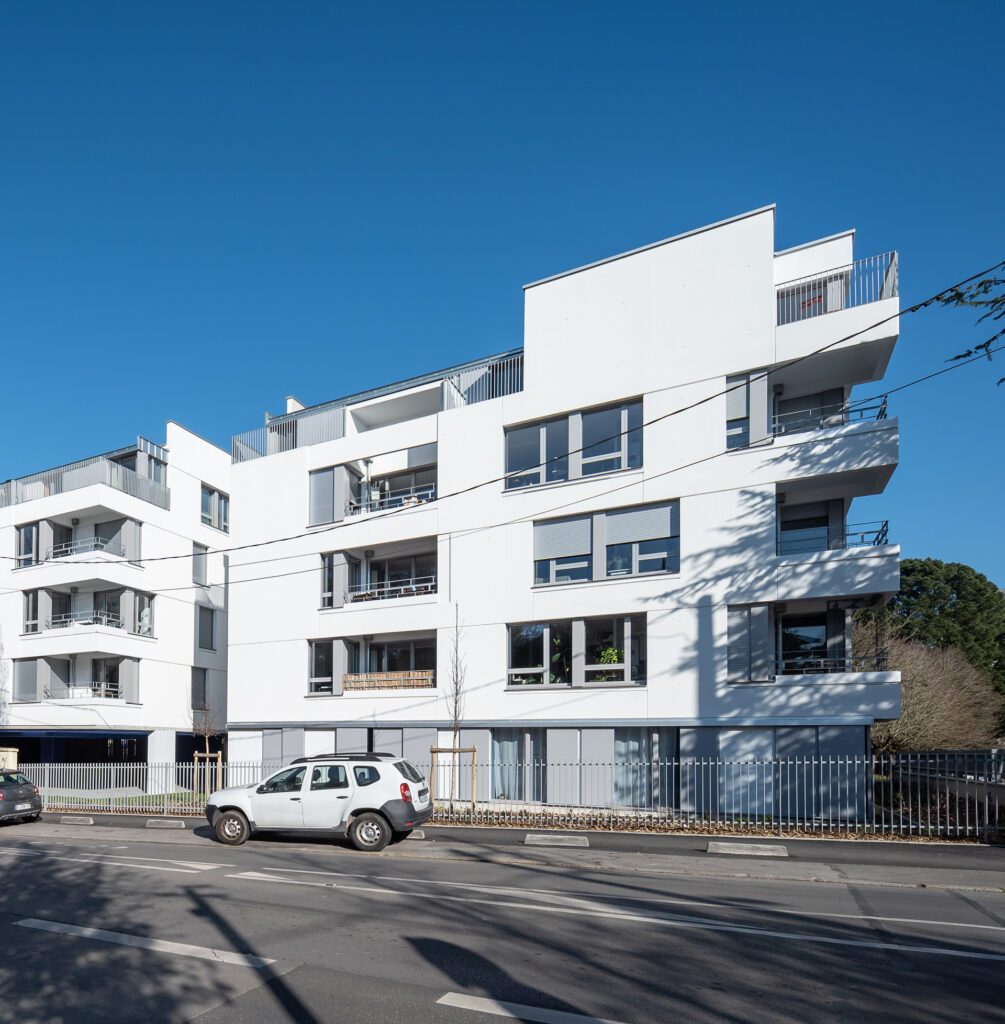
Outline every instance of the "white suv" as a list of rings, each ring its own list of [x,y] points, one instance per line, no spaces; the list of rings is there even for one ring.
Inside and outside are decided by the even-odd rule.
[[[409,761],[388,753],[348,753],[299,758],[258,784],[221,789],[210,794],[205,814],[221,843],[234,846],[242,844],[256,831],[295,831],[347,836],[360,851],[380,851],[394,835],[404,836],[434,813],[426,780]]]

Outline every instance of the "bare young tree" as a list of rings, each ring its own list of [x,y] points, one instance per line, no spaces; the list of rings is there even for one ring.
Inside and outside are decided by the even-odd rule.
[[[462,652],[462,630],[458,609],[455,605],[455,625],[451,649],[450,668],[450,677],[447,690],[447,707],[451,720],[453,753],[451,754],[449,799],[451,810],[456,796],[458,766],[458,756],[456,752],[459,745],[459,733],[464,711],[466,667]]]
[[[223,735],[225,731],[225,721],[207,694],[201,707],[193,707],[191,715],[193,727],[193,734],[202,738],[206,754],[210,753],[211,740],[215,737]]]

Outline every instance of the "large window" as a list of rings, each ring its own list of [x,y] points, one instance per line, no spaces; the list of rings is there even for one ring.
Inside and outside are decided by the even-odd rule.
[[[154,636],[154,599],[152,595],[138,591],[135,596],[135,611],[134,632],[142,636]]]
[[[24,592],[24,633],[35,633],[39,631],[38,601],[38,590],[32,590]]]
[[[572,413],[562,417],[506,430],[506,489],[516,489],[642,466],[642,401],[636,400],[612,406]]]
[[[546,798],[547,759],[546,754],[546,729],[498,728],[492,730],[492,799],[503,800],[543,802]]]
[[[211,526],[224,532],[229,532],[229,496],[203,483],[201,490],[201,520],[203,524]]]
[[[436,670],[436,642],[434,638],[411,641],[406,640],[391,642],[371,642],[367,649],[367,669],[368,673],[407,672],[418,670]]]
[[[16,566],[21,567],[30,566],[36,564],[41,560],[38,548],[38,522],[21,525],[16,528],[17,535]]]
[[[508,685],[513,686],[558,686],[644,683],[646,679],[646,616],[621,616],[557,622],[516,624],[509,627],[509,652]]]
[[[680,526],[678,501],[534,522],[535,585],[543,585],[680,571]]]
[[[207,565],[207,556],[208,548],[204,545],[193,542],[192,567],[192,582],[204,586],[208,584]]]
[[[322,640],[310,642],[310,660],[309,693],[333,693],[333,640]]]

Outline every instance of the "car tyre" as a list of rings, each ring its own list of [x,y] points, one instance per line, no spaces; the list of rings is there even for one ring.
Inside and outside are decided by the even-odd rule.
[[[387,821],[382,815],[371,812],[367,812],[357,816],[349,827],[349,838],[353,846],[358,850],[364,852],[379,852],[386,847],[392,836],[392,831]]]
[[[250,827],[247,819],[240,811],[230,810],[224,812],[218,817],[215,828],[216,837],[222,844],[233,846],[241,845],[246,842],[250,834]]]

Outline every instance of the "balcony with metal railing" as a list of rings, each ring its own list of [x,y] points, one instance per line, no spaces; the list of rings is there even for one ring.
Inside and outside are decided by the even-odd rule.
[[[780,326],[890,298],[899,296],[898,257],[896,251],[868,258],[818,274],[781,283],[776,286],[776,324]]]
[[[170,492],[167,486],[153,479],[141,476],[127,467],[105,456],[97,456],[38,473],[7,481],[0,486],[0,507],[6,507],[98,484],[102,484],[165,509],[170,509]]]
[[[84,553],[103,553],[123,558],[125,553],[122,544],[102,537],[95,536],[75,539],[54,545],[46,550],[45,560],[51,560],[69,557],[73,555]]]
[[[888,672],[888,650],[882,649],[871,654],[835,658],[819,657],[801,654],[791,657],[782,657],[777,660],[776,675],[799,675]]]
[[[122,629],[124,625],[122,618],[118,613],[95,609],[85,609],[56,615],[46,620],[46,629],[59,629],[79,625],[95,625],[118,629]]]
[[[373,490],[370,495],[357,498],[351,498],[346,502],[345,511],[346,517],[407,506],[416,506],[435,500],[437,492],[435,483],[392,490]]]
[[[523,349],[514,350],[412,378],[278,416],[267,415],[265,426],[232,436],[232,462],[239,463],[344,437],[346,433],[346,416],[349,408],[417,389],[432,390],[432,395],[409,412],[405,403],[393,415],[393,419],[408,419],[417,414],[455,409],[523,391]],[[376,426],[383,422],[379,416],[374,419],[362,420],[363,427]]]
[[[817,526],[801,527],[795,525],[789,529],[781,528],[777,540],[777,555],[788,556],[889,544],[888,520],[867,523],[846,525],[838,529]]]
[[[772,417],[771,429],[774,436],[824,429],[859,422],[885,420],[888,415],[887,395],[864,404],[856,402],[838,404],[782,413],[775,413]]]
[[[437,575],[427,575],[404,579],[397,579],[380,582],[358,583],[348,585],[345,596],[346,603],[377,601],[432,595],[437,592]]]

